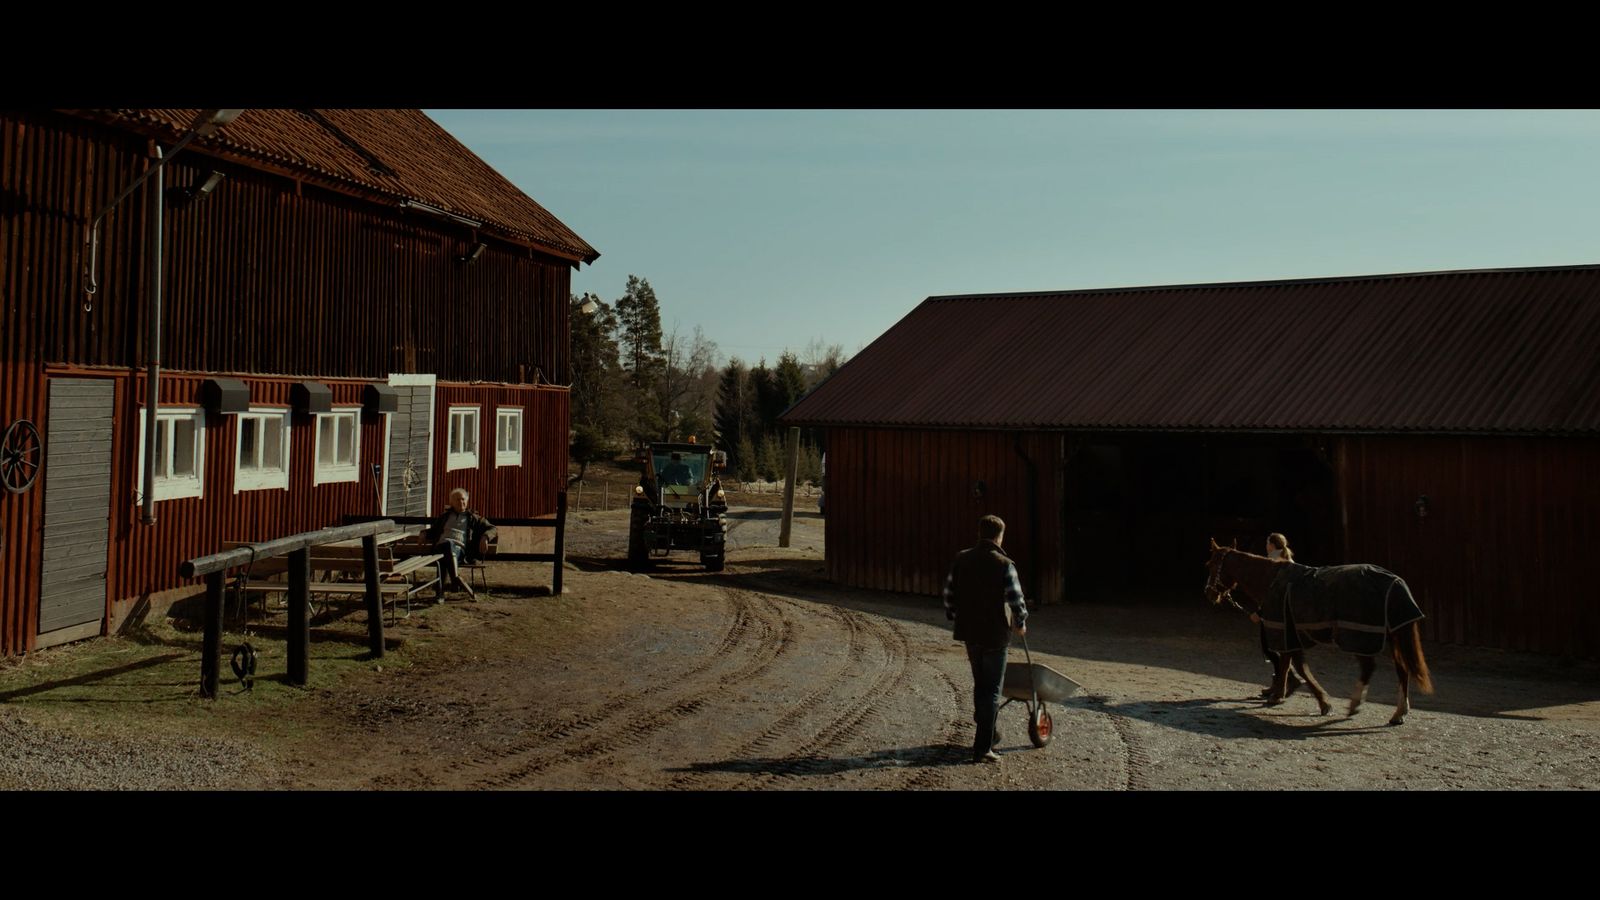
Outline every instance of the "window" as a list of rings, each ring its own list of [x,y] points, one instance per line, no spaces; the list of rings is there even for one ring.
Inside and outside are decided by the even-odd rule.
[[[447,470],[451,470],[477,467],[479,463],[478,449],[479,437],[479,407],[451,407],[449,411],[449,440],[447,458]]]
[[[203,497],[204,447],[204,411],[197,408],[174,408],[157,410],[154,473],[154,500]],[[139,418],[139,456],[135,490],[142,490],[145,454],[146,410],[141,408]]]
[[[316,458],[313,484],[318,484],[359,481],[359,468],[360,450],[359,409],[349,409],[317,415],[315,436]]]
[[[521,408],[502,408],[497,409],[496,466],[520,466],[522,462],[522,434],[523,412]]]
[[[287,489],[289,464],[289,409],[252,409],[248,412],[237,414],[237,447],[234,492],[262,489]]]

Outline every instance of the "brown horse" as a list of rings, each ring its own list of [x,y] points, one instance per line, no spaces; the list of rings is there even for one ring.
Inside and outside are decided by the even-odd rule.
[[[1375,656],[1385,642],[1389,643],[1399,684],[1399,699],[1389,724],[1399,726],[1410,709],[1409,696],[1411,679],[1427,694],[1434,689],[1421,647],[1418,620],[1422,617],[1402,579],[1376,566],[1340,566],[1315,569],[1283,560],[1274,560],[1216,544],[1213,538],[1206,566],[1210,575],[1204,592],[1211,603],[1232,602],[1232,591],[1239,588],[1255,605],[1258,613],[1282,611],[1283,620],[1280,624],[1263,615],[1270,629],[1284,629],[1285,658],[1289,659],[1318,701],[1324,715],[1331,710],[1323,691],[1304,665],[1303,648],[1322,641],[1332,641],[1342,648],[1357,653],[1361,672],[1350,702],[1349,715],[1355,715],[1364,699],[1375,665]],[[1345,620],[1362,580],[1384,586],[1377,624]],[[1288,599],[1297,586],[1302,595],[1315,592],[1324,607],[1317,609],[1316,621],[1295,624],[1295,606]],[[1269,703],[1280,702],[1285,695],[1289,664],[1278,666]],[[1390,597],[1394,597],[1395,618],[1405,618],[1401,625],[1389,625]],[[1408,608],[1415,616],[1406,618]]]

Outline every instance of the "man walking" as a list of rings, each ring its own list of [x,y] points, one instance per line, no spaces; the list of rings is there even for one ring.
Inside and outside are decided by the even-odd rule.
[[[1025,635],[1026,606],[1014,563],[1001,552],[1005,526],[999,517],[990,515],[978,519],[979,539],[975,546],[961,552],[951,567],[943,593],[947,618],[955,622],[953,639],[964,642],[974,678],[974,718],[976,727],[973,762],[997,762],[1000,758],[993,748],[998,740],[995,725],[1003,684],[1010,633]]]

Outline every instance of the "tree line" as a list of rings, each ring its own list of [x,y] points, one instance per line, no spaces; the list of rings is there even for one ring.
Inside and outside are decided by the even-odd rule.
[[[609,302],[591,295],[570,297],[572,459],[580,464],[580,476],[589,464],[656,441],[684,441],[691,435],[728,453],[730,473],[740,480],[778,480],[785,473],[788,437],[776,417],[844,364],[842,347],[813,339],[799,355],[786,349],[771,367],[763,357],[752,367],[735,356],[720,366],[718,348],[697,325],[689,336],[675,330],[663,335],[659,302],[648,280],[630,274],[622,297]],[[820,483],[822,447],[817,433],[801,430],[798,480]],[[593,303],[593,312],[584,313],[584,303]]]

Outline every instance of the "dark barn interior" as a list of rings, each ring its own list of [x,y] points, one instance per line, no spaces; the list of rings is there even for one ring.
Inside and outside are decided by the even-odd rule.
[[[1072,600],[1156,600],[1191,601],[1200,595],[1208,538],[1224,543],[1237,539],[1240,549],[1263,554],[1266,535],[1274,531],[1286,534],[1298,560],[1312,564],[1339,562],[1341,527],[1335,476],[1324,447],[1303,436],[1250,435],[1096,434],[1068,439],[1064,472],[1062,517],[1067,599]]]

